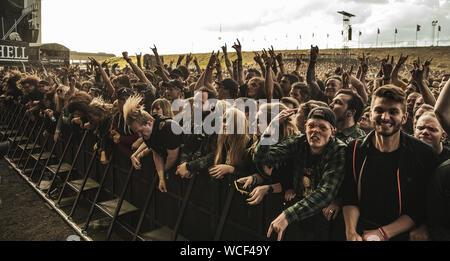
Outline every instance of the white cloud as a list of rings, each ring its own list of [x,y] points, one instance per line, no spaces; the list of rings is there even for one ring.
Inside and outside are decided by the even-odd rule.
[[[156,44],[161,53],[207,52],[218,49],[226,41],[230,47],[236,38],[243,39],[243,50],[258,50],[271,44],[280,49],[301,47],[306,49],[312,42],[325,49],[327,42],[327,33],[329,47],[341,47],[342,18],[336,11],[344,10],[357,15],[351,19],[353,27],[353,39],[357,41],[357,32],[362,30],[361,43],[375,43],[376,27],[381,29],[380,39],[384,41],[392,41],[395,26],[399,31],[397,41],[415,40],[415,24],[421,24],[423,29],[419,33],[419,39],[431,38],[431,21],[437,19],[442,27],[441,38],[449,37],[450,25],[450,3],[446,0],[384,0],[380,1],[370,0],[359,1],[349,0],[323,0],[301,1],[292,0],[278,1],[269,0],[251,1],[234,0],[222,1],[208,0],[188,1],[174,0],[170,1],[118,0],[64,0],[43,0],[42,23],[43,41],[60,43],[73,50],[95,52],[100,51],[111,52],[119,56],[122,51],[150,53],[149,45]],[[222,24],[222,34],[218,31]],[[311,38],[314,31],[315,37]]]

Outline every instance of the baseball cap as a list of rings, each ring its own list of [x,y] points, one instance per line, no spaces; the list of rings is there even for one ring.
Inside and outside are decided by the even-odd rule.
[[[320,106],[322,107],[317,107],[311,110],[309,114],[308,115],[307,119],[315,118],[318,119],[322,119],[327,121],[334,127],[335,127],[335,123],[336,121],[335,116],[332,110],[326,107]]]
[[[172,87],[177,88],[183,91],[184,89],[183,84],[178,80],[170,80],[169,82],[165,82],[164,81],[163,86],[168,87]]]

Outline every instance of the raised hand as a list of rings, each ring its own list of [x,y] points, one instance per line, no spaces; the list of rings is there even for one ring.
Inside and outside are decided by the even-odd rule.
[[[319,54],[319,50],[318,46],[315,46],[315,48],[312,44],[311,46],[310,57],[310,61],[314,61],[313,62],[317,61],[318,56]]]
[[[124,60],[128,61],[130,58],[128,56],[128,52],[124,51],[126,52],[122,52],[122,57],[123,55]]]
[[[177,67],[179,65],[184,58],[184,55],[180,55],[177,62]]]
[[[96,66],[100,66],[98,62],[95,58],[89,57],[87,58],[90,59],[92,64],[92,65]],[[67,73],[68,72],[67,69],[64,68],[64,73]]]
[[[418,63],[414,62],[413,64],[414,68],[409,72],[411,72],[412,82],[417,82],[415,83],[419,84],[423,83],[424,77],[424,71],[425,71],[424,67],[420,68],[421,67]],[[420,61],[419,58],[418,60]]]
[[[231,47],[235,49],[238,54],[241,53],[242,49],[242,47],[240,42],[237,38],[236,41],[237,39],[237,43],[235,42],[233,46]]]
[[[158,53],[156,45],[154,45],[153,49],[151,46],[150,48],[156,57],[157,55],[158,57]]]
[[[187,55],[186,58],[186,64],[189,64],[192,60],[193,58],[191,53]]]
[[[253,58],[256,63],[261,64],[263,63],[263,61],[260,55],[258,54],[260,53],[254,52],[255,55],[254,58]]]
[[[273,47],[272,45],[271,48],[268,49],[269,53],[272,58],[276,59],[276,55]]]
[[[280,53],[276,55],[276,59],[279,64],[282,64],[283,62],[283,58],[281,53]]]
[[[225,45],[221,47],[221,48],[223,52],[225,57],[227,54],[227,46],[225,42]]]

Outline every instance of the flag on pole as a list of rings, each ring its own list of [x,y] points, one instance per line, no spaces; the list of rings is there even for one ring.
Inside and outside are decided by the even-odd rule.
[[[312,37],[314,38],[314,33],[312,33]]]
[[[439,24],[438,29],[439,33],[441,30],[441,26]]]
[[[420,31],[421,26],[417,24],[416,29],[416,31]]]
[[[395,30],[395,34],[399,33],[398,32],[396,27]]]
[[[360,32],[359,30],[359,36],[363,35],[362,34],[361,30]]]
[[[377,32],[377,34],[380,34],[380,29],[378,27]]]

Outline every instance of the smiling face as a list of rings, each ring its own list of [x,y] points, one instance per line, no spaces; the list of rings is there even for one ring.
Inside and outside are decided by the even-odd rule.
[[[371,121],[374,125],[376,132],[383,136],[391,136],[399,131],[400,131],[401,126],[405,124],[407,119],[407,112],[402,111],[402,104],[393,100],[381,97],[374,97],[371,108]]]
[[[328,143],[333,134],[333,128],[331,124],[327,121],[322,119],[312,118],[306,122],[306,131],[307,139],[313,154],[320,154]]]

